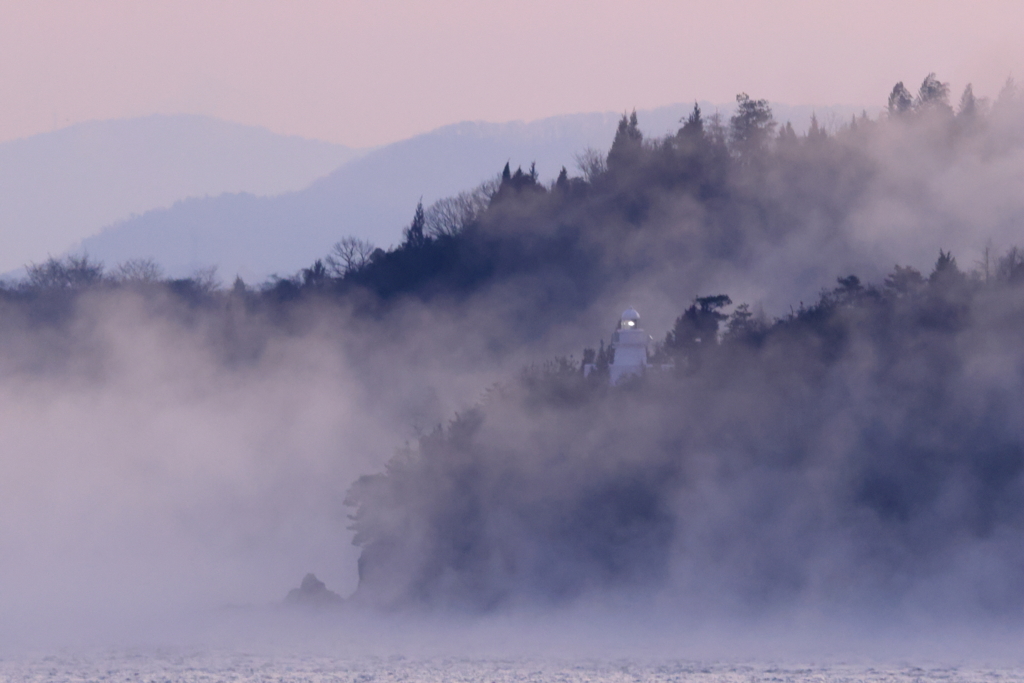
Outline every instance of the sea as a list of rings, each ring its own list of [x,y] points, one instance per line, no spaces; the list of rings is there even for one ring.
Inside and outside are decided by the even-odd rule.
[[[634,683],[645,682],[744,683],[766,682],[819,683],[892,683],[1024,681],[1024,667],[972,665],[915,666],[909,663],[787,663],[758,662],[644,661],[632,659],[582,659],[578,660],[435,657],[428,658],[384,657],[348,658],[302,654],[260,654],[241,651],[167,650],[144,651],[131,649],[73,653],[25,654],[0,658],[0,677],[3,681],[46,682],[206,683],[227,682],[389,683],[393,682],[526,683]]]

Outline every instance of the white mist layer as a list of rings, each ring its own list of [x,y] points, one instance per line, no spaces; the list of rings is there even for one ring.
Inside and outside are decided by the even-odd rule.
[[[356,549],[350,545],[341,498],[350,480],[373,464],[374,443],[391,439],[366,406],[359,405],[360,389],[349,376],[342,353],[323,339],[276,339],[257,365],[230,371],[205,352],[199,336],[150,318],[129,298],[117,310],[91,311],[96,326],[84,334],[67,373],[7,375],[0,387],[0,537],[4,551],[0,557],[0,610],[5,630],[35,623],[41,627],[82,620],[102,626],[142,616],[210,609],[226,603],[275,602],[308,571],[315,571],[343,593],[354,589]]]

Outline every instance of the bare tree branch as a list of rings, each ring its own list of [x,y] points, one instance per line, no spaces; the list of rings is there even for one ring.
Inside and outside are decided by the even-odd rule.
[[[343,277],[348,273],[362,268],[368,261],[375,248],[372,243],[351,236],[342,239],[335,244],[328,256],[324,259],[324,263],[332,277]]]
[[[100,283],[103,278],[103,267],[102,263],[90,261],[87,255],[77,256],[68,256],[63,259],[50,258],[42,264],[31,264],[27,266],[27,283],[29,287],[40,289],[67,289],[84,287]]]
[[[492,198],[500,186],[500,178],[496,177],[482,183],[473,190],[462,192],[455,196],[441,199],[430,206],[426,212],[426,232],[429,237],[454,236],[485,212]]]
[[[607,163],[605,155],[599,150],[589,147],[582,152],[574,155],[575,162],[585,181],[589,183],[593,182],[607,171]]]
[[[163,279],[162,269],[153,259],[145,258],[137,258],[120,263],[111,274],[112,281],[123,284],[132,283],[153,283]]]

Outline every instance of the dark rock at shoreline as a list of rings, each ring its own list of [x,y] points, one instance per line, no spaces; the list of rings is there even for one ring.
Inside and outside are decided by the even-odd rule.
[[[292,589],[285,598],[285,604],[317,607],[330,606],[340,606],[344,601],[342,597],[336,593],[327,589],[325,583],[321,581],[312,573],[308,573],[303,579],[299,588]]]

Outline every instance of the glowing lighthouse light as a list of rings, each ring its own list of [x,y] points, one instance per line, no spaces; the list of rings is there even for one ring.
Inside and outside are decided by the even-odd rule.
[[[651,338],[640,326],[640,315],[634,308],[628,308],[622,315],[617,329],[612,336],[612,346],[614,350],[613,361],[609,367],[611,384],[616,384],[625,377],[643,374],[648,364],[648,349]]]

